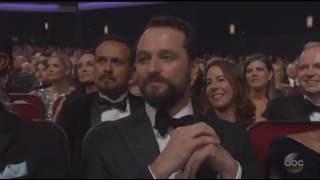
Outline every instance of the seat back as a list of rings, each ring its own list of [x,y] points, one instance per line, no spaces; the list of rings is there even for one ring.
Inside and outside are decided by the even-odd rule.
[[[249,136],[255,150],[258,159],[262,167],[265,167],[266,159],[270,149],[270,146],[272,142],[273,138],[274,138],[291,134],[293,134],[311,131],[313,130],[320,129],[320,122],[297,123],[283,122],[274,122],[267,121],[263,122],[260,122],[254,125],[248,129]]]
[[[21,102],[16,102],[12,104],[12,108],[13,112],[17,113],[20,116],[27,119],[35,120],[44,119],[44,115],[45,116],[42,110],[41,110],[36,106],[32,104],[25,102],[19,101]]]
[[[10,92],[9,97],[12,102],[19,101],[24,101],[28,103],[32,104],[40,109],[40,110],[45,111],[45,107],[43,102],[42,102],[41,98],[35,95],[20,93],[11,93]]]

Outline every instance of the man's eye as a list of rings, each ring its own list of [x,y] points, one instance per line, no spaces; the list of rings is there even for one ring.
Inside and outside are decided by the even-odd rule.
[[[147,57],[138,57],[137,60],[138,63],[145,63],[147,61]]]

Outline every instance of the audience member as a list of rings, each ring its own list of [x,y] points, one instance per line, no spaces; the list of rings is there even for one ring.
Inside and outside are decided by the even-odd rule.
[[[96,56],[94,64],[95,76],[95,83],[99,91],[88,95],[84,94],[65,103],[58,117],[57,123],[65,130],[69,137],[71,145],[73,149],[73,161],[75,169],[79,168],[79,162],[82,139],[89,128],[104,121],[114,121],[127,116],[141,108],[143,104],[143,99],[132,95],[128,91],[128,85],[131,74],[133,70],[133,59],[130,45],[125,38],[117,35],[110,35],[103,38],[96,48],[95,55]],[[78,176],[78,174],[73,175]]]
[[[71,93],[71,92],[76,88],[71,85],[70,80],[72,66],[70,60],[69,62],[68,58],[63,55],[58,55],[56,56],[52,56],[48,58],[47,75],[47,79],[51,86],[45,89],[41,89],[34,93],[40,97],[45,105],[47,111],[46,116],[46,120],[51,121],[55,121],[57,115],[58,115],[64,96]]]
[[[5,107],[7,103],[2,97],[4,93],[2,87],[0,87],[0,135],[1,139],[0,150],[0,179],[27,178],[62,178],[67,177],[69,169],[69,165],[68,150],[66,142],[66,138],[62,130],[51,123],[45,122],[34,122],[30,120],[22,119],[12,112],[7,111]],[[1,79],[8,74],[12,66],[12,57],[10,49],[7,45],[6,41],[0,41],[0,79]]]
[[[84,88],[85,93],[89,94],[97,91],[97,88],[95,84],[94,85],[95,77],[95,70],[94,65],[95,57],[94,53],[89,52],[85,52],[85,53],[81,55],[77,63],[77,75],[80,86]]]
[[[312,46],[304,49],[298,60],[298,75],[297,77],[300,83],[302,90],[302,94],[294,96],[285,97],[277,99],[271,101],[265,113],[265,117],[270,120],[275,121],[305,122],[314,121],[320,121],[320,110],[319,106],[320,102],[320,82],[319,84],[320,76],[320,71],[318,67],[320,64],[320,45],[318,46]]]
[[[151,20],[140,38],[137,46],[136,61],[136,68],[138,83],[146,102],[145,107],[125,118],[112,122],[104,122],[96,126],[88,132],[83,145],[83,153],[84,177],[89,178],[173,178],[177,177],[192,178],[214,178],[218,176],[224,178],[246,178],[261,177],[250,143],[245,131],[239,126],[225,122],[219,119],[212,118],[197,113],[193,117],[194,113],[191,101],[191,88],[198,75],[198,67],[194,60],[196,56],[193,51],[196,46],[193,31],[189,23],[174,17],[158,17]],[[184,116],[188,117],[175,121],[171,117],[180,118]],[[179,124],[184,126],[171,129]]]
[[[246,79],[250,89],[250,97],[256,108],[255,117],[256,121],[260,121],[265,120],[262,116],[266,108],[269,101],[270,100],[283,95],[279,89],[275,89],[272,84],[273,72],[272,64],[271,63],[264,54],[258,54],[249,55],[246,59],[245,63],[243,68]]]
[[[49,87],[50,86],[48,82],[47,75],[47,69],[48,63],[47,65],[47,60],[45,59],[46,60],[39,61],[39,62],[35,64],[35,76],[37,77],[38,83],[34,88],[34,90],[44,89]],[[36,92],[32,92],[33,95]]]
[[[236,122],[240,122],[243,126],[247,127],[255,121],[255,107],[251,100],[249,96],[249,87],[247,86],[246,81],[238,65],[232,62],[226,60],[220,59],[222,60],[216,60],[207,65],[206,74],[206,93],[210,103],[210,105],[208,113],[214,116],[232,123]]]

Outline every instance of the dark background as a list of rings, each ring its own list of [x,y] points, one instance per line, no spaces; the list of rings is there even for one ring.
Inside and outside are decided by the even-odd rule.
[[[254,52],[263,52],[272,55],[287,56],[294,57],[299,54],[304,44],[309,41],[316,41],[320,40],[320,2],[239,2],[227,1],[229,2],[174,2],[143,6],[144,7],[133,7],[73,12],[65,13],[4,12],[0,12],[0,20],[1,24],[0,28],[2,36],[18,37],[20,43],[27,43],[60,45],[78,47],[94,47],[99,38],[103,35],[103,26],[108,23],[110,33],[118,33],[126,35],[133,43],[137,40],[149,18],[153,16],[166,14],[177,15],[190,20],[197,28],[200,35],[201,44],[199,45],[203,52],[212,52],[224,54],[243,55]],[[306,28],[306,17],[311,14],[314,18],[314,26],[311,30]],[[236,35],[229,35],[229,24],[233,22],[236,26]],[[44,31],[44,22],[49,22],[49,31]],[[77,4],[73,2],[64,3],[60,2],[62,4],[71,6]]]

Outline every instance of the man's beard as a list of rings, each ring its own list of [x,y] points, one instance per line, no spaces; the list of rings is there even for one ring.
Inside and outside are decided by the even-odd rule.
[[[141,91],[146,102],[150,104],[152,106],[156,108],[168,108],[172,106],[179,101],[182,97],[184,93],[183,91],[179,91],[179,89],[173,85],[173,83],[166,79],[158,75],[151,75],[145,79],[140,87]],[[147,91],[147,85],[153,81],[160,82],[166,84],[167,88],[163,92],[156,94],[155,93],[151,91]]]

